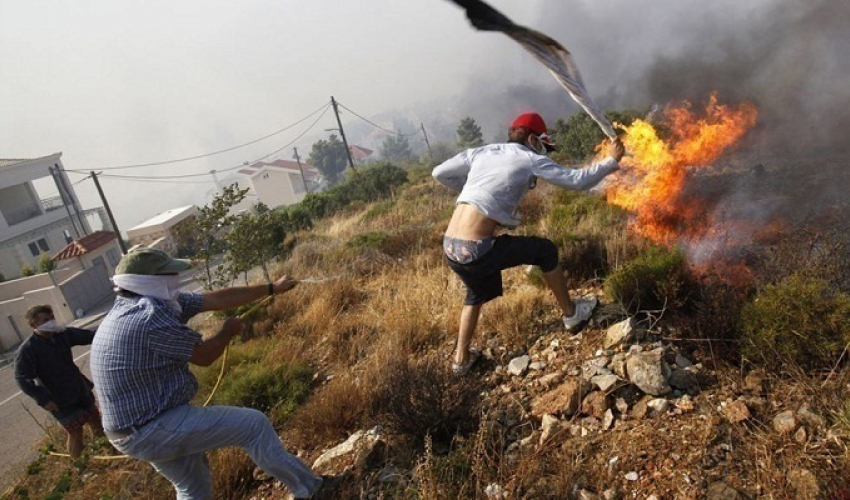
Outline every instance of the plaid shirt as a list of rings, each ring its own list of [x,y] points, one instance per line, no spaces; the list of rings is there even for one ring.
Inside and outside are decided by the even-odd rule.
[[[203,301],[203,294],[181,293],[178,298],[183,313],[177,315],[165,301],[151,297],[117,297],[114,306],[102,322],[92,343],[90,366],[101,411],[103,426],[106,430],[113,431],[147,423],[162,412],[191,401],[197,390],[197,382],[189,369],[188,363],[195,347],[202,342],[202,336],[184,323],[200,311]]]

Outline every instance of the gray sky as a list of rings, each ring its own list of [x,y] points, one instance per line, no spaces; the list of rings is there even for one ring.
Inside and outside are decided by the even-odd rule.
[[[576,110],[566,95],[543,68],[504,35],[474,31],[459,8],[444,0],[206,1],[0,0],[0,158],[29,158],[62,151],[66,170],[87,170],[181,158],[223,149],[259,138],[300,120],[335,96],[344,106],[385,126],[417,126],[421,122],[441,140],[451,140],[450,134],[462,116],[473,115],[485,131],[485,139],[494,138],[517,112],[536,108],[551,122]],[[706,98],[711,88],[725,89],[736,98],[758,98],[766,83],[782,101],[788,80],[801,86],[799,74],[788,76],[786,54],[809,61],[799,72],[843,79],[848,73],[846,64],[830,58],[848,39],[842,32],[847,11],[843,0],[716,0],[708,3],[701,0],[491,0],[491,4],[516,22],[548,33],[573,52],[589,89],[603,107],[645,107],[666,98]],[[205,177],[193,182],[140,182],[103,178],[104,188],[122,231],[166,209],[191,203],[203,204],[212,179]],[[259,158],[291,142],[312,123],[312,119],[274,137],[235,151],[199,160],[156,167],[111,171],[121,175],[177,175],[222,170]],[[328,134],[321,129],[337,127],[329,111],[308,135],[293,144],[305,158],[313,141]],[[817,111],[831,108],[848,94],[846,90],[817,86]],[[346,112],[342,120],[354,143],[375,129]],[[100,205],[91,180],[84,180],[75,186],[86,208]],[[824,33],[813,42],[823,63],[812,63],[811,39],[793,36],[800,25],[807,34],[816,26]],[[805,18],[816,7],[830,7],[831,24]],[[290,145],[280,155],[291,159]],[[759,106],[775,105],[767,97]]]

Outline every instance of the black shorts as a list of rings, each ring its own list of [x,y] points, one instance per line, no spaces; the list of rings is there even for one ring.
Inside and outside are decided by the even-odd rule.
[[[538,265],[544,273],[554,270],[558,263],[558,250],[555,244],[545,238],[530,236],[517,236],[503,235],[497,237],[491,250],[478,259],[467,264],[460,264],[446,257],[449,267],[460,277],[467,289],[467,294],[464,301],[464,305],[477,305],[482,304],[502,295],[503,291],[501,271],[516,266],[525,264]]]

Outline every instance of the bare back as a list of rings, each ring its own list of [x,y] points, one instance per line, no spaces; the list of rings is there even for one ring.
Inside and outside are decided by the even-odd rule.
[[[447,236],[461,239],[472,240],[484,239],[493,236],[498,223],[481,213],[475,206],[466,203],[462,203],[457,205],[445,234]]]

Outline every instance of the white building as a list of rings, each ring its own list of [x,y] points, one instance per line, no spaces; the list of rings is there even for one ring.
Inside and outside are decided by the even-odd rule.
[[[198,212],[197,206],[190,205],[165,211],[127,230],[127,234],[131,246],[142,246],[159,249],[173,256],[178,254],[177,242],[173,233],[173,229],[184,221],[194,217]]]
[[[224,179],[217,187],[220,193],[222,186],[237,184],[239,188],[248,190],[245,200],[233,208],[233,213],[247,210],[258,203],[262,203],[271,208],[290,205],[300,202],[308,192],[314,192],[320,190],[320,182],[321,176],[309,165],[288,160],[279,159],[272,162],[258,162],[242,168],[232,175]]]
[[[89,212],[100,213],[99,209],[84,211],[80,208],[80,203],[64,170],[61,160],[62,153],[31,159],[0,159],[0,271],[7,280],[20,276],[23,267],[35,268],[42,253],[53,255],[75,239],[84,236],[92,231],[88,220]]]

